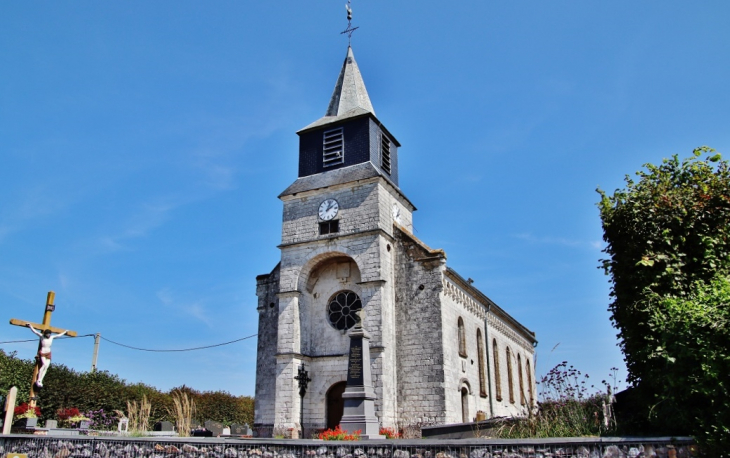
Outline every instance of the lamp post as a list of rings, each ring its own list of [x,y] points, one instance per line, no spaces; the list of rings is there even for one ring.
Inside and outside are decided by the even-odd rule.
[[[299,367],[298,371],[298,375],[294,378],[298,381],[300,400],[300,426],[302,430],[302,437],[304,432],[303,423],[303,402],[306,392],[308,384],[311,380],[308,375],[308,373],[305,369],[303,362]]]

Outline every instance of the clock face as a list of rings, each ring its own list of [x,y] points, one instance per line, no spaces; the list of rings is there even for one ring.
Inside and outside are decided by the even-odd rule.
[[[324,221],[328,221],[334,218],[338,213],[339,209],[339,205],[337,201],[333,199],[327,199],[320,204],[318,212],[319,218]]]
[[[396,223],[401,224],[401,220],[400,215],[401,217],[400,208],[396,205],[398,204],[393,204],[392,211],[393,218]]]

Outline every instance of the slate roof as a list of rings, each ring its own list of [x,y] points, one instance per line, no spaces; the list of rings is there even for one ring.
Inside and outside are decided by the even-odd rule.
[[[311,124],[300,130],[300,132],[316,127],[346,119],[369,114],[375,117],[375,113],[353,53],[352,48],[348,46],[348,51],[328,106],[325,116]]]
[[[284,196],[291,195],[307,191],[319,189],[355,181],[363,180],[375,177],[382,177],[415,209],[413,205],[400,190],[387,176],[381,173],[370,161],[350,166],[324,172],[299,178],[282,192],[278,197],[280,198]]]

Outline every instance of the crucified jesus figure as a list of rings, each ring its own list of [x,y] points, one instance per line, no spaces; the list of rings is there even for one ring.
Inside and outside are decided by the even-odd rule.
[[[63,331],[62,333],[53,335],[51,331],[47,329],[42,333],[37,330],[29,323],[27,325],[33,333],[40,337],[40,341],[38,353],[36,357],[39,367],[38,376],[34,384],[40,388],[43,388],[43,379],[51,363],[51,346],[54,338],[65,335],[68,331]]]

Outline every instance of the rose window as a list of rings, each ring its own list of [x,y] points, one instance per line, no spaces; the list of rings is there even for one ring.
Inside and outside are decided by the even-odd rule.
[[[331,298],[327,308],[328,317],[330,322],[336,329],[344,331],[349,329],[355,325],[357,320],[356,314],[362,307],[361,301],[358,295],[351,291],[340,291]]]

